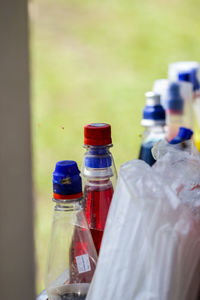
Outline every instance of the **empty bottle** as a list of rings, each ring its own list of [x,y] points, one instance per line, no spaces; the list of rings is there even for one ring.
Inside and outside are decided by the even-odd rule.
[[[84,157],[82,168],[82,173],[85,179],[84,196],[84,201],[85,213],[97,252],[99,254],[102,239],[107,217],[113,194],[117,175],[116,170],[110,148],[112,146],[111,131],[111,127],[109,124],[101,123],[95,123],[84,126],[84,146],[86,150]]]
[[[165,138],[165,111],[161,105],[160,102],[160,95],[156,94],[152,92],[148,92],[145,94],[146,98],[146,105],[143,111],[143,119],[142,117],[141,125],[145,127],[145,130],[143,134],[143,140],[141,146],[139,155],[139,159],[143,160],[151,166],[155,163],[155,159],[153,158],[151,150],[155,143],[159,141],[160,140]]]
[[[86,298],[86,295],[96,267],[97,255],[88,225],[85,216],[83,205],[82,182],[76,162],[72,161],[59,161],[56,165],[53,175],[53,200],[55,204],[52,229],[47,266],[45,282],[46,282],[46,289],[50,300],[73,300],[77,299],[81,300]]]

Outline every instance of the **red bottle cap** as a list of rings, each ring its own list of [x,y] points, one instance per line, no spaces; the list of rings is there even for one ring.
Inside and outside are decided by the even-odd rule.
[[[84,126],[84,143],[85,145],[98,146],[102,146],[112,144],[111,133],[111,127],[109,124],[103,123],[91,123],[93,124],[88,124]]]

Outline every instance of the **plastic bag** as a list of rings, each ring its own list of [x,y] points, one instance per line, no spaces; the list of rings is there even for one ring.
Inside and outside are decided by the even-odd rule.
[[[194,144],[192,140],[187,140],[181,143],[175,144],[169,144],[167,140],[161,140],[157,142],[152,149],[152,154],[155,160],[157,160],[161,158],[167,153],[173,153],[177,154],[180,153],[180,149],[181,150],[190,154],[192,154],[195,156],[199,157],[199,152]]]
[[[124,164],[120,169],[118,181],[110,209],[105,230],[97,267],[88,293],[87,300],[114,300],[196,300],[200,282],[200,219],[198,211],[194,210],[199,189],[196,185],[200,177],[200,160],[185,152],[177,150],[179,154],[179,162],[172,152],[165,155],[152,168],[142,161],[135,160]],[[191,166],[193,166],[193,179],[189,180]],[[182,171],[178,178],[175,169],[179,167]],[[187,202],[181,191],[185,189],[187,193]],[[187,205],[190,200],[193,204]],[[182,186],[182,190],[176,190]]]

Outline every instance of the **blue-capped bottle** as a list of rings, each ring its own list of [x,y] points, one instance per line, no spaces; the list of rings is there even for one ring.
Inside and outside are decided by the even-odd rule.
[[[161,103],[164,109],[167,110],[168,106],[167,104],[169,95],[168,94],[169,87],[172,82],[176,82],[180,86],[180,90],[181,98],[182,96],[184,102],[183,107],[184,105],[183,122],[183,126],[188,128],[193,129],[193,125],[194,121],[192,104],[193,100],[193,94],[192,85],[190,82],[180,81],[176,81],[178,80],[171,81],[167,79],[156,79],[153,86],[153,91],[161,96]]]
[[[143,140],[141,146],[139,155],[139,159],[143,160],[151,166],[155,163],[155,161],[152,155],[151,151],[154,144],[160,140],[164,139],[166,134],[165,129],[165,111],[161,105],[160,102],[160,95],[156,94],[153,92],[148,92],[145,94],[146,98],[146,105],[143,111],[143,117],[141,123],[141,125],[145,127],[145,130],[143,134]]]
[[[183,61],[181,62],[176,62],[169,65],[169,78],[172,80],[178,80],[182,82],[186,82],[191,84],[192,85],[193,93],[193,107],[194,115],[193,119],[194,137],[194,141],[199,151],[200,151],[200,65],[198,62],[194,61]]]
[[[191,143],[189,142],[191,139],[193,135],[193,131],[191,129],[183,127],[180,127],[179,130],[178,135],[168,143],[176,146],[175,147],[181,150],[191,150]]]
[[[86,298],[86,295],[95,270],[97,259],[97,255],[88,225],[85,216],[83,205],[82,183],[81,181],[80,172],[75,161],[58,161],[53,174],[53,200],[55,204],[52,229],[45,280],[46,289],[50,300],[75,300],[77,299],[82,300]]]
[[[170,82],[168,87],[167,94],[167,101],[166,106],[167,104],[166,115],[167,134],[166,136],[168,141],[172,140],[173,138],[177,136],[180,127],[183,126],[184,106],[184,101],[181,95],[180,86],[181,85],[177,82]]]
[[[86,152],[84,156],[82,167],[82,173],[84,177],[84,202],[85,212],[89,227],[91,231],[94,243],[98,254],[99,254],[102,239],[107,217],[113,194],[117,176],[117,174],[113,158],[109,148],[112,146],[111,131],[111,127],[109,124],[101,123],[92,123],[94,124],[89,124],[84,127],[84,147],[86,148]]]
[[[182,61],[178,62],[172,63],[169,65],[168,76],[171,81],[182,81],[191,83],[193,87],[194,96],[194,100],[195,98],[200,96],[200,65],[198,62],[194,61]]]

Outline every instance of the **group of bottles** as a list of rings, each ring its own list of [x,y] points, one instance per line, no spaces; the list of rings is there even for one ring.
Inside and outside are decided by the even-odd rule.
[[[112,146],[111,131],[111,125],[102,123],[88,124],[84,128],[84,146],[86,150],[83,161],[82,168],[82,176],[84,180],[84,192],[82,192],[82,180],[76,161],[60,161],[56,163],[55,170],[53,174],[53,200],[55,204],[52,230],[50,244],[46,275],[46,289],[48,294],[49,300],[81,300],[85,299],[91,281],[93,276],[97,261],[97,257],[99,253],[107,216],[114,190],[115,182],[117,174],[110,148]]]
[[[165,138],[170,144],[182,143],[183,149],[186,144],[182,142],[191,139],[194,131],[194,141],[197,148],[200,152],[200,64],[196,62],[177,62],[169,65],[168,79],[160,79],[155,81],[152,92],[146,93],[146,105],[143,111],[143,116],[141,124],[145,127],[139,155],[139,158],[147,162],[151,167],[155,162],[151,150],[155,143]]]
[[[114,190],[117,174],[110,148],[112,144],[110,124],[96,123],[84,126],[84,146],[86,150],[84,157],[81,171],[82,177],[75,161],[61,161],[57,163],[53,175],[53,199],[55,205],[51,238],[46,275],[46,289],[50,300],[84,300],[94,273],[108,213]],[[180,144],[184,147],[188,147],[185,141],[190,140],[194,132],[196,146],[200,151],[200,93],[199,64],[195,62],[182,62],[169,65],[169,79],[156,80],[152,92],[146,93],[146,105],[143,111],[142,124],[145,128],[143,139],[140,150],[139,158],[145,161],[152,166],[155,161],[151,152],[153,145],[160,140],[166,139],[172,144]],[[84,188],[82,193],[82,179]]]

